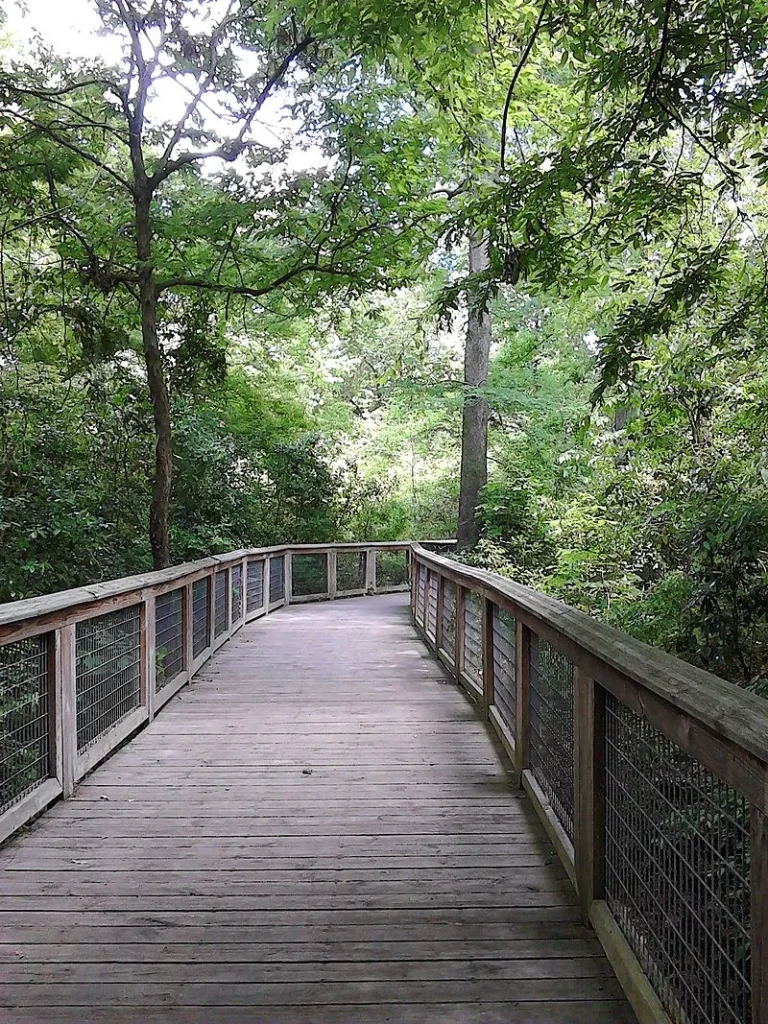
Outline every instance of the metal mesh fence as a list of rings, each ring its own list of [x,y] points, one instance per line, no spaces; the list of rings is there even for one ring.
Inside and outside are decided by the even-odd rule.
[[[365,590],[366,568],[366,552],[344,552],[340,551],[337,555],[337,593],[360,591]]]
[[[464,603],[464,638],[462,667],[466,675],[479,684],[482,684],[483,671],[482,662],[482,640],[481,607],[480,600],[477,595],[467,591]]]
[[[205,577],[193,582],[193,611],[192,615],[193,641],[193,657],[197,658],[201,654],[210,646],[210,600],[211,582],[210,577]]]
[[[156,685],[159,690],[179,675],[184,667],[183,604],[183,589],[178,589],[160,596],[156,600],[155,612],[156,644]]]
[[[243,599],[242,576],[242,564],[236,564],[231,569],[231,596],[232,622],[238,622],[242,616]]]
[[[2,813],[46,780],[50,776],[49,655],[51,636],[45,635],[11,643],[0,647],[0,813]]]
[[[407,551],[396,552],[379,550],[375,552],[376,566],[376,585],[377,589],[392,587],[408,586],[409,581],[409,568]]]
[[[271,557],[270,564],[270,579],[269,584],[270,604],[283,600],[285,595],[284,576],[284,556]]]
[[[516,619],[506,611],[494,605],[493,610],[493,657],[494,703],[498,713],[510,732],[514,735],[516,723]]]
[[[328,591],[328,563],[327,554],[293,554],[292,559],[292,595],[296,597],[315,596],[325,595]]]
[[[428,576],[427,611],[427,620],[425,625],[425,629],[428,635],[434,639],[436,635],[438,592],[438,577],[436,573],[430,572]]]
[[[550,644],[534,634],[531,639],[530,690],[530,763],[534,777],[550,802],[554,812],[569,838],[573,840],[574,773],[573,706],[573,665],[565,656]]]
[[[608,693],[606,697],[606,899],[610,908],[671,1018],[679,1024],[744,1024],[750,1020],[750,890],[749,849],[750,809],[747,800],[714,776],[663,735]]]
[[[214,640],[227,631],[229,621],[229,590],[227,576],[227,570],[218,570],[215,574],[214,601]]]
[[[248,612],[254,611],[263,607],[264,595],[264,585],[263,581],[264,561],[248,562],[247,573],[247,596],[246,607]]]
[[[446,579],[443,584],[444,588],[443,596],[441,649],[453,659],[455,652],[456,626],[456,588],[454,582]]]
[[[426,569],[423,564],[419,564],[417,568],[416,606],[416,618],[423,626],[424,622],[424,606],[426,582]]]
[[[76,631],[77,747],[81,752],[103,735],[140,704],[141,623],[139,605],[77,623]]]

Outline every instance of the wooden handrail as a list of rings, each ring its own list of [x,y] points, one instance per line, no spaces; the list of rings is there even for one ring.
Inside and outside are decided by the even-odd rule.
[[[557,600],[485,570],[465,565],[412,545],[412,616],[422,637],[486,715],[510,755],[519,781],[531,798],[578,893],[583,917],[593,924],[641,1021],[713,1021],[725,1018],[701,1005],[721,998],[729,970],[733,982],[725,997],[734,1001],[729,1018],[768,1023],[768,701],[626,635]],[[670,924],[676,935],[707,934],[696,915],[709,913],[695,902],[707,899],[728,917],[737,933],[741,914],[747,914],[752,953],[750,990],[734,960],[725,961],[704,995],[678,978],[697,961],[691,938],[681,940],[677,969],[665,962],[676,955],[667,949],[654,959],[655,934],[632,901],[647,897],[657,915],[663,915],[665,895],[676,900],[675,915],[689,914],[688,922]],[[480,600],[478,618],[483,637],[483,687],[465,671],[464,632],[470,593]],[[513,672],[507,667],[504,680],[494,678],[494,617],[506,612],[515,621]],[[623,884],[640,886],[639,897],[608,891],[607,842],[610,837],[614,874],[622,871],[622,843],[633,845],[643,866],[631,865]],[[429,595],[433,579],[438,578],[437,615],[452,617],[453,629],[432,628]],[[645,807],[671,819],[681,834],[682,854]],[[743,893],[744,909],[724,910],[718,885]],[[495,693],[501,683],[515,688],[515,711],[497,705]],[[616,729],[627,729],[626,749],[618,751]],[[451,607],[446,606],[446,580],[454,587]],[[646,823],[647,834],[633,835],[638,821]],[[695,1016],[686,1016],[685,999],[692,1000]],[[704,852],[703,870],[698,876],[696,858]],[[445,633],[454,637],[452,648],[442,640]],[[560,750],[552,748],[559,728]],[[617,802],[608,815],[608,797]],[[742,948],[738,933],[732,948]],[[694,820],[685,818],[690,803]]]

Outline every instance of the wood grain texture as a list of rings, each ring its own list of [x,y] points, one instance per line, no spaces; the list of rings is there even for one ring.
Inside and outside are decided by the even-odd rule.
[[[382,1022],[632,1024],[634,1017],[592,932],[583,926],[569,882],[530,806],[510,784],[510,768],[486,727],[416,636],[409,622],[406,595],[293,606],[244,627],[160,713],[152,724],[84,781],[72,800],[58,804],[0,852],[0,1022],[103,1022],[358,1024]]]

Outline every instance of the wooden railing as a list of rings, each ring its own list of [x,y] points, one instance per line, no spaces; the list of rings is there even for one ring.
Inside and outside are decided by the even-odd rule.
[[[294,601],[325,600],[347,596],[409,589],[409,543],[382,543],[284,546],[239,551],[142,575],[0,606],[0,841],[7,838],[59,796],[69,797],[78,781],[157,712],[243,624]]]
[[[768,701],[624,635],[559,602],[496,575],[462,565],[415,545],[412,551],[412,613],[419,631],[449,671],[483,710],[512,760],[517,778],[533,802],[578,893],[583,917],[593,925],[641,1021],[674,1021],[679,1024],[768,1024]]]

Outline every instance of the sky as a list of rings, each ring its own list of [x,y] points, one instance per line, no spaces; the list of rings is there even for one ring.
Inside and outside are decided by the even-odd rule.
[[[92,0],[6,0],[7,29],[16,55],[22,56],[30,50],[37,34],[60,56],[79,58],[100,58],[109,63],[117,63],[122,53],[119,40],[99,32],[101,23]],[[266,103],[252,136],[262,145],[273,147],[281,141],[289,143],[295,137],[297,126],[280,102]],[[284,165],[270,166],[269,171],[274,179],[287,172],[291,174],[320,167],[327,161],[318,147],[306,149],[293,146]],[[163,120],[171,120],[180,115],[188,99],[187,94],[171,86],[166,86],[155,96],[150,109],[154,115]],[[215,173],[225,165],[211,161],[205,169],[207,173]],[[236,163],[236,170],[245,171],[245,165]]]

